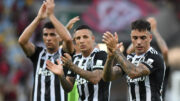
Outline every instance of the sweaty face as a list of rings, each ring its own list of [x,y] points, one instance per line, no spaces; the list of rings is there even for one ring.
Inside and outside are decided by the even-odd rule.
[[[75,34],[74,39],[77,46],[80,50],[82,52],[92,51],[93,49],[94,41],[94,37],[92,36],[92,32],[90,30],[86,29],[82,29],[75,32]]]
[[[131,33],[131,40],[133,44],[134,50],[135,48],[135,53],[138,55],[140,55],[144,53],[149,49],[151,40],[152,40],[152,36],[147,30],[143,31],[136,30],[132,30]]]
[[[48,29],[50,28],[44,28],[43,31],[43,40],[46,47],[49,52],[52,53],[57,51],[59,47],[59,43],[61,39],[60,38],[58,34],[57,34],[55,29],[54,28]]]

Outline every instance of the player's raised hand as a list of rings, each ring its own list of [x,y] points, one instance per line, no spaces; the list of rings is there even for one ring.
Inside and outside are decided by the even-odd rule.
[[[45,19],[47,16],[46,8],[47,8],[45,3],[44,1],[40,8],[38,12],[37,17],[41,20]]]
[[[76,22],[80,20],[79,16],[75,16],[77,17],[72,18],[68,23],[66,26],[66,27],[68,30],[72,29],[73,26]]]
[[[47,8],[47,15],[50,16],[54,14],[54,10],[55,6],[54,0],[46,0],[45,4]]]
[[[118,37],[116,31],[114,35],[107,31],[108,32],[104,33],[103,38],[103,40],[102,40],[106,45],[108,49],[109,52],[113,52],[117,49]]]
[[[123,42],[121,42],[117,44],[117,50],[118,48],[120,52],[123,52],[124,51],[124,47]]]
[[[65,74],[64,73],[62,65],[60,62],[60,60],[57,60],[57,65],[53,63],[49,60],[47,60],[46,63],[47,68],[54,73],[61,76]]]
[[[151,17],[147,18],[147,20],[150,24],[151,25],[151,29],[152,31],[156,31],[157,29],[157,22],[155,18],[154,17]]]

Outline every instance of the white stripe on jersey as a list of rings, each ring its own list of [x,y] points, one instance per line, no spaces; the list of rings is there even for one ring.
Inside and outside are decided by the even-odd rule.
[[[132,101],[132,99],[131,88],[130,84],[128,84],[129,86],[128,85],[129,93],[129,100]]]
[[[84,83],[84,88],[85,96],[90,96],[89,95],[88,91],[89,93],[87,82],[85,85]],[[84,100],[88,101],[88,97],[86,97],[86,99]]]
[[[55,101],[55,89],[56,91],[55,86],[54,80],[55,82],[55,76],[50,70],[50,73],[52,73],[51,76],[51,80],[50,89],[51,87],[50,91],[51,95],[50,93],[51,97],[50,96],[51,100],[51,101]],[[62,99],[61,101],[63,101]]]
[[[65,98],[64,98],[64,90],[63,90],[62,86],[60,86],[60,88],[61,90],[60,90],[60,94],[61,94],[61,101],[64,101]],[[60,84],[61,85],[61,84]]]
[[[111,83],[113,82],[110,82],[109,87],[109,96],[108,94],[109,98],[108,101],[110,101],[110,97],[111,93],[110,94],[111,90]]]
[[[82,96],[82,93],[81,86],[78,86],[77,84],[78,91],[80,96]],[[80,98],[79,97],[79,99],[80,99]]]
[[[135,87],[135,89],[136,101],[140,101],[140,97],[139,86],[138,82],[136,82]]]
[[[160,92],[162,92],[164,83],[165,76],[166,66],[164,61],[164,65],[165,69],[164,69],[163,82],[162,83]],[[161,101],[163,101],[162,94],[160,97]]]
[[[45,101],[45,92],[46,86],[44,80],[45,82],[45,76],[42,75],[41,78],[41,101]],[[47,68],[46,67],[46,63],[43,64],[43,69]],[[48,54],[46,54],[46,59],[45,60],[48,60]],[[41,57],[42,57],[42,56],[41,55]],[[40,61],[41,61],[41,60],[40,59]],[[45,61],[45,62],[46,62],[47,61]]]
[[[37,94],[38,80],[39,75],[38,72],[40,67],[38,66],[40,66],[40,62],[41,58],[39,58],[38,61],[36,71],[35,75],[36,73],[35,78],[34,83],[35,81],[34,90],[34,97],[33,101],[37,101]],[[43,52],[44,54],[44,49],[39,55],[39,57],[42,57]]]
[[[45,79],[45,76],[41,76],[41,101],[44,101],[45,95],[45,81],[44,83]]]
[[[151,90],[149,76],[146,76],[145,82],[146,92],[146,101],[151,101]]]
[[[95,85],[94,86],[94,91],[95,89],[94,94],[93,101],[97,101],[98,99],[98,84],[97,84]],[[96,91],[96,89],[97,89],[97,90]]]

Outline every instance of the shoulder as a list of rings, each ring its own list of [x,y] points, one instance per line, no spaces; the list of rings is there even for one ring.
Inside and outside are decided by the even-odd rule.
[[[94,57],[94,59],[101,59],[106,60],[107,56],[107,53],[105,51],[101,50],[98,50],[94,52],[94,54],[93,53],[90,55],[94,55],[92,56],[91,57],[95,56]]]
[[[45,51],[45,48],[44,48],[40,46],[35,46],[35,51],[42,51],[44,49]]]
[[[30,57],[34,57],[32,56],[40,54],[41,51],[45,50],[45,48],[39,46],[35,46],[35,51],[33,55]]]
[[[163,60],[163,58],[161,54],[153,48],[151,48],[145,55],[146,58],[151,58],[156,60],[160,60],[158,61]]]
[[[46,49],[42,47],[36,46],[35,47],[35,51],[33,55],[32,53],[32,56],[27,57],[30,58],[31,61],[37,61],[37,60],[39,56],[39,53],[40,55],[43,51],[43,50],[46,51]],[[44,53],[45,53],[46,52],[44,52]]]
[[[159,67],[164,66],[162,65],[164,65],[164,61],[162,55],[154,49],[152,48],[146,53],[144,59],[145,57],[145,62],[144,60],[145,63],[150,65],[152,68],[153,65]],[[161,65],[161,66],[160,66],[160,65]]]
[[[107,53],[106,52],[102,50],[99,50],[95,52],[95,55],[98,56],[107,56]]]
[[[82,58],[82,54],[80,53],[79,54],[75,54],[74,53],[73,58]]]
[[[127,60],[130,60],[130,62],[135,55],[135,53],[130,53],[132,54],[127,55]]]

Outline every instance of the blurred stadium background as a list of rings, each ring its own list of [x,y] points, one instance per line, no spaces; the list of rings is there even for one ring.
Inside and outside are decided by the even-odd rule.
[[[106,31],[117,32],[119,37],[119,41],[124,42],[125,51],[130,42],[130,23],[136,19],[141,18],[145,18],[151,16],[155,17],[157,19],[159,32],[166,41],[169,48],[169,58],[170,62],[171,72],[166,99],[166,101],[180,101],[180,40],[180,0],[55,0],[56,7],[55,8],[55,13],[58,19],[65,25],[72,18],[76,16],[80,16],[80,21],[75,24],[74,28],[81,24],[86,24],[90,26],[94,31],[94,35],[96,36],[96,43],[102,43],[102,34]],[[18,39],[24,29],[33,19],[36,15],[39,8],[43,1],[44,0],[0,0],[0,101],[30,101],[31,91],[33,83],[33,68],[31,63],[26,57],[17,42]],[[111,101],[127,101],[127,86],[124,78],[120,78],[120,79],[113,81],[111,92]],[[37,29],[31,40],[36,44],[42,45],[41,30],[42,24],[40,24]],[[153,39],[152,45],[157,49],[157,45]],[[73,28],[71,32],[73,36]]]

